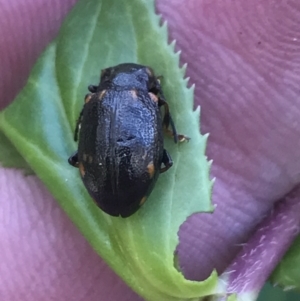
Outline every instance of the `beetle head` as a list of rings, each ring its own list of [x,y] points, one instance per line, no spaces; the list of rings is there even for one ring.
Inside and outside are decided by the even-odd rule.
[[[125,63],[119,65],[102,70],[100,81],[100,85],[117,87],[124,88],[138,88],[149,91],[152,89],[153,85],[157,85],[157,81],[155,77],[154,73],[151,68],[141,65],[130,63]]]

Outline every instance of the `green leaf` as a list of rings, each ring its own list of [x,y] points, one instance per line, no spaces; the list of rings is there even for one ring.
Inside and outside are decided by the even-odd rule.
[[[46,50],[33,69],[27,84],[14,103],[0,115],[0,125],[6,135],[35,172],[40,177],[59,203],[95,249],[102,257],[132,288],[147,300],[163,301],[174,300],[197,300],[201,297],[217,293],[217,276],[215,272],[204,282],[187,281],[174,266],[174,251],[178,243],[178,228],[193,212],[207,212],[213,209],[210,202],[212,182],[209,178],[210,163],[206,160],[205,151],[207,136],[201,136],[199,132],[199,109],[193,111],[193,90],[186,87],[188,80],[184,79],[185,67],[179,68],[179,54],[174,52],[174,44],[168,45],[167,29],[165,24],[160,27],[160,19],[154,12],[154,2],[149,0],[133,0],[129,1],[109,0],[82,0],[77,4],[64,23],[58,37]],[[121,63],[122,62],[135,62],[153,67],[157,75],[163,75],[163,89],[179,132],[186,134],[191,137],[190,143],[174,144],[172,139],[165,138],[165,146],[171,154],[175,165],[168,171],[161,175],[153,192],[143,207],[130,218],[125,219],[108,216],[96,207],[85,190],[77,170],[67,164],[67,159],[77,147],[73,140],[74,127],[89,84],[98,84],[100,69]]]
[[[298,294],[294,292],[290,292],[284,291],[279,287],[273,287],[268,283],[266,283],[259,295],[257,301],[264,301],[268,300],[273,301],[299,301],[300,299],[300,294]]]
[[[0,162],[3,167],[12,167],[19,168],[24,170],[25,174],[30,175],[28,174],[33,174],[33,171],[11,142],[10,141],[0,130]]]
[[[298,236],[292,245],[283,258],[277,266],[275,270],[271,275],[270,280],[272,283],[284,288],[286,290],[295,290],[300,291],[300,272],[299,268],[300,264],[300,236]]]

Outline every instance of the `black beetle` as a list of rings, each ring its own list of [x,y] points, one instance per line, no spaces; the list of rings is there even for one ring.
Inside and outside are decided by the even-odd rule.
[[[163,137],[163,129],[174,137],[174,142],[188,140],[186,136],[177,134],[175,127],[162,91],[159,79],[150,67],[129,63],[125,63],[102,70],[99,86],[90,85],[88,88],[91,93],[86,95],[84,105],[77,122],[74,139],[77,142],[80,129],[78,151],[69,158],[69,164],[79,168],[82,179],[88,191],[98,206],[105,212],[113,216],[127,217],[136,212],[149,196],[160,173],[170,168],[173,164],[170,156],[164,148]],[[160,111],[161,106],[165,107],[164,117],[162,119]],[[167,130],[170,125],[172,130]]]

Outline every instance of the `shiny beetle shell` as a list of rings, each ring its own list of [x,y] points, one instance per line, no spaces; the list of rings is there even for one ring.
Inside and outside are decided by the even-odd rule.
[[[160,173],[172,166],[172,160],[164,148],[163,137],[163,129],[171,126],[172,131],[166,130],[174,136],[175,141],[188,138],[182,135],[177,135],[174,125],[162,92],[159,80],[155,76],[151,68],[144,66],[130,63],[126,63],[102,70],[99,86],[89,86],[90,93],[85,98],[85,103],[77,123],[75,134],[75,141],[79,133],[78,152],[69,158],[69,163],[79,168],[84,185],[98,206],[105,212],[113,216],[127,217],[136,212],[149,196]],[[163,119],[160,110],[160,106],[165,106],[165,113]]]

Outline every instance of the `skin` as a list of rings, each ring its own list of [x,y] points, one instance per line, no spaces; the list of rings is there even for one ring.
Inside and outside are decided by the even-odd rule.
[[[213,193],[213,202],[218,205],[213,215],[194,215],[181,227],[179,253],[182,267],[187,277],[193,279],[204,279],[214,267],[222,274],[240,251],[240,245],[248,241],[261,220],[265,218],[278,200],[285,200],[293,189],[293,211],[297,213],[293,222],[296,228],[300,222],[300,194],[297,188],[300,178],[299,150],[300,146],[300,101],[299,92],[300,72],[300,32],[297,21],[300,17],[300,3],[296,0],[285,2],[251,0],[238,4],[234,1],[186,0],[157,0],[157,10],[169,24],[170,40],[177,39],[177,48],[182,50],[181,61],[189,63],[187,74],[196,85],[195,102],[201,106],[201,131],[210,133],[207,154],[213,161],[212,176],[217,178]],[[2,259],[0,266],[0,300],[91,300],[128,300],[135,301],[142,300],[119,279],[95,253],[37,178],[33,176],[24,176],[20,171],[1,168],[0,173],[0,251]],[[1,108],[10,103],[25,83],[31,68],[41,52],[58,31],[61,21],[76,0],[26,0],[12,1],[0,0],[0,36],[0,53],[1,61],[0,78]],[[292,237],[283,245],[286,249],[291,242]],[[288,209],[291,203],[287,202],[283,208]]]

